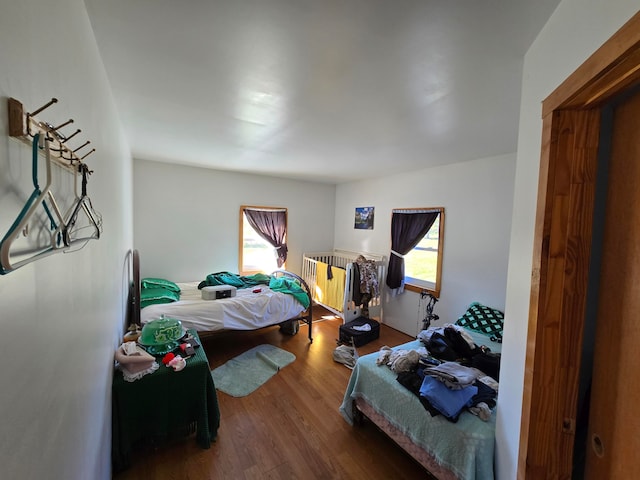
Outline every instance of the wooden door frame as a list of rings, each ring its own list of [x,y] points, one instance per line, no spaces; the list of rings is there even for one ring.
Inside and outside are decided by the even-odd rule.
[[[608,101],[640,82],[640,12],[634,16],[555,90],[543,103],[542,113],[543,125],[528,328],[518,466],[518,479],[542,478],[546,479],[571,478],[577,410],[577,399],[593,224],[594,202],[601,110]]]

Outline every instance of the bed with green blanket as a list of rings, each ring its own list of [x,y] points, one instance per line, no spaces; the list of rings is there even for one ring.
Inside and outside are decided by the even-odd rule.
[[[260,274],[245,276],[229,272],[218,272],[207,275],[203,280],[191,282],[176,282],[160,278],[139,278],[139,256],[134,251],[132,292],[133,314],[130,322],[142,325],[165,316],[179,320],[186,329],[194,329],[201,335],[227,330],[253,330],[279,324],[283,333],[297,334],[300,321],[308,326],[308,339],[312,342],[312,314],[311,293],[307,284],[302,278],[291,272],[280,270],[268,275]],[[227,298],[205,299],[202,294],[202,288],[226,286],[233,290],[234,295]]]

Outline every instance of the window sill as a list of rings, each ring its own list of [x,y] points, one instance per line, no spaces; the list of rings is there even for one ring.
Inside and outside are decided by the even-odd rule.
[[[404,288],[407,290],[418,293],[426,292],[432,295],[436,298],[439,298],[440,294],[440,290],[439,289],[437,290],[413,284],[407,283],[405,283]]]

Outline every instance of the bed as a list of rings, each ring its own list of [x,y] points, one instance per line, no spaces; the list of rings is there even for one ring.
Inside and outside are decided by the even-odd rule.
[[[297,334],[300,321],[308,326],[308,338],[312,343],[312,306],[310,300],[306,308],[293,295],[272,289],[267,285],[258,285],[254,288],[246,288],[238,289],[233,297],[213,300],[204,300],[198,286],[201,282],[188,282],[176,283],[180,290],[177,301],[141,306],[141,286],[145,280],[140,278],[139,267],[140,263],[138,251],[133,251],[132,260],[133,265],[131,302],[132,306],[131,322],[143,326],[147,323],[164,316],[180,320],[184,328],[196,330],[201,336],[227,330],[253,330],[275,325],[279,325],[282,331],[291,334]],[[301,292],[306,298],[311,299],[311,292],[305,281],[296,274],[286,271],[277,271],[270,276],[275,279],[286,279],[301,287]]]
[[[356,426],[364,415],[436,477],[441,480],[485,480],[494,478],[495,410],[488,420],[484,421],[467,411],[463,411],[455,424],[440,415],[432,417],[415,395],[396,380],[396,374],[386,365],[379,366],[376,362],[380,352],[376,352],[359,357],[352,372],[340,410],[346,421]],[[499,353],[502,346],[480,333],[468,330],[477,345],[486,345],[494,352]],[[393,348],[411,350],[425,346],[419,339]]]
[[[302,277],[310,288],[315,302],[343,319],[343,324],[363,315],[369,317],[376,317],[382,322],[382,305],[380,293],[381,287],[372,295],[365,308],[357,299],[360,285],[360,274],[356,260],[361,255],[374,265],[378,285],[381,286],[384,279],[386,264],[386,256],[367,253],[362,254],[344,250],[335,250],[331,252],[312,252],[303,254]],[[363,308],[369,309],[363,312]]]

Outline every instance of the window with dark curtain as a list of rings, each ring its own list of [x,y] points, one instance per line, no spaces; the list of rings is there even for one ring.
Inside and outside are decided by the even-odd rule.
[[[391,233],[391,238],[392,242],[387,275],[386,280],[387,286],[392,289],[401,288],[404,277],[404,256],[414,248],[427,233],[439,215],[439,211],[409,210],[394,210],[392,214]]]
[[[251,208],[245,208],[244,210],[247,220],[251,226],[261,237],[272,245],[276,249],[277,255],[277,264],[279,268],[286,262],[287,256],[286,234],[287,222],[286,210],[259,209]]]

